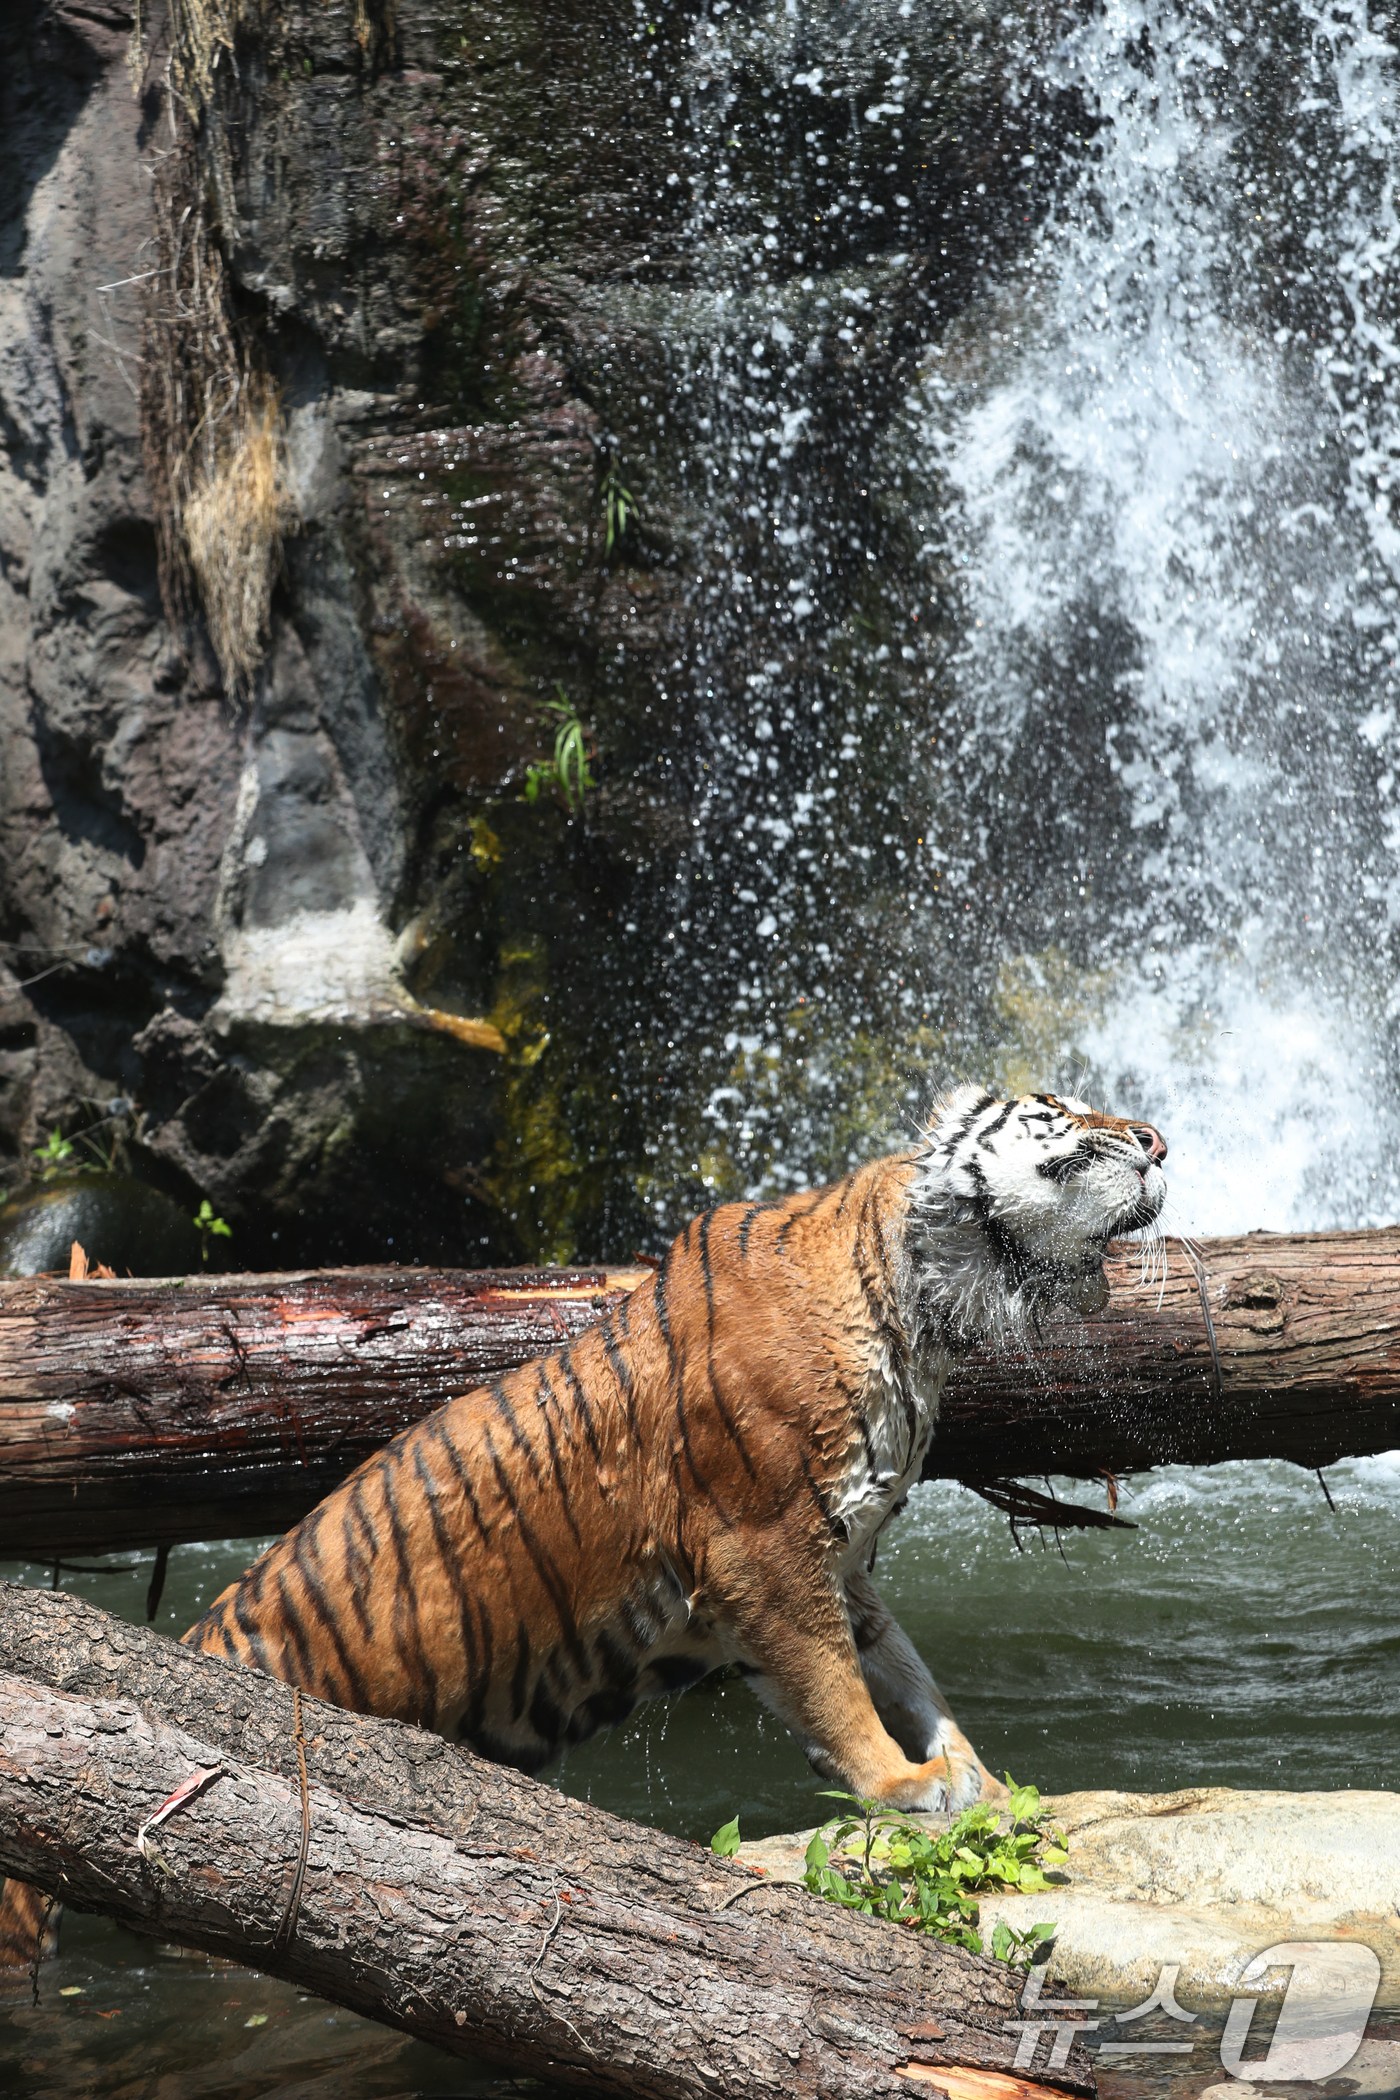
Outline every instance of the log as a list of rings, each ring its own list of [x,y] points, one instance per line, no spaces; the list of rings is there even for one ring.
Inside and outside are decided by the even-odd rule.
[[[1031,2100],[1048,2089],[1091,2096],[1093,2068],[1077,2036],[1064,2066],[1033,2086],[1012,2075],[1020,1978],[1001,1964],[841,1910],[686,1842],[626,1822],[405,1726],[302,1700],[310,1828],[298,1901],[290,1901],[304,1848],[292,1690],[241,1666],[195,1653],[64,1596],[0,1584],[0,1867],[72,1906],[262,1970],[447,2049],[589,2091],[682,2100],[900,2095],[940,2088],[953,2100]],[[136,1849],[137,1830],[197,1771],[217,1775],[149,1835],[147,1858]]]
[[[558,1345],[590,1324],[649,1273],[588,1268],[446,1273],[388,1267],[169,1281],[38,1278],[0,1282],[0,1553],[55,1559],[78,1553],[280,1532],[294,1523],[372,1452],[451,1397]]]
[[[0,1551],[43,1557],[284,1530],[387,1439],[453,1395],[568,1338],[638,1284],[647,1271],[578,1270],[488,1273],[369,1269],[156,1282],[37,1279],[0,1283]],[[1143,1284],[1135,1247],[1110,1255],[1111,1306],[1094,1322],[1049,1318],[1034,1349],[969,1358],[952,1376],[924,1474],[976,1483],[1048,1472],[1087,1478],[1165,1464],[1280,1457],[1310,1468],[1400,1445],[1400,1228],[1342,1234],[1252,1235],[1203,1243],[1199,1253],[1215,1341],[1214,1356],[1193,1258],[1171,1240],[1165,1287]]]

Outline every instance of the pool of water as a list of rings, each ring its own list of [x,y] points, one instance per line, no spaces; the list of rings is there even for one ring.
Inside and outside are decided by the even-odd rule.
[[[1327,1474],[1335,1511],[1313,1477],[1279,1463],[1157,1473],[1127,1486],[1121,1509],[1139,1529],[1024,1542],[1019,1552],[1003,1519],[970,1493],[947,1484],[921,1487],[882,1545],[876,1577],[988,1763],[1053,1792],[1085,1787],[1146,1791],[1207,1784],[1312,1790],[1393,1785],[1400,1749],[1400,1635],[1392,1606],[1400,1569],[1400,1455],[1341,1463]],[[99,1920],[69,1917],[58,1962],[45,1970],[37,2008],[25,1992],[0,2004],[0,2090],[30,2100],[163,2100],[188,2095],[230,2100],[501,2092],[524,2089],[502,2072],[464,2064],[259,1976],[164,1950]],[[814,1823],[824,1812],[817,1784],[786,1734],[736,1679],[713,1679],[570,1756],[554,1777],[566,1792],[680,1835],[704,1839],[736,1812],[747,1838]],[[263,1543],[244,1539],[175,1550],[157,1625],[177,1636]],[[1195,2095],[1223,2077],[1209,2031],[1178,2069],[1120,2063],[1100,2075],[1113,2100],[1159,2090]],[[136,1555],[101,1572],[63,1571],[63,1586],[131,1620],[142,1620],[151,1558]],[[51,1569],[7,1564],[3,1573],[46,1585]],[[1341,2079],[1335,2094],[1391,2088]]]

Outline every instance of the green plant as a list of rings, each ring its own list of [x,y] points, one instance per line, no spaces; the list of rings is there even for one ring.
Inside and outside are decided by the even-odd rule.
[[[46,1180],[66,1168],[74,1154],[74,1146],[56,1127],[51,1132],[46,1144],[33,1152],[33,1161],[41,1176]]]
[[[615,543],[621,541],[633,519],[639,515],[639,507],[634,497],[621,483],[614,465],[609,465],[602,482],[601,491],[606,525],[605,558],[610,557]]]
[[[542,788],[557,789],[570,811],[582,810],[586,792],[598,785],[590,769],[587,732],[560,683],[556,688],[558,700],[545,703],[546,709],[556,717],[556,732],[552,760],[528,767],[524,799],[532,805],[537,802]]]
[[[214,1214],[210,1200],[206,1197],[202,1201],[192,1221],[201,1234],[202,1258],[208,1262],[210,1237],[232,1237],[232,1229],[224,1220]]]
[[[721,1827],[713,1836],[711,1842],[711,1852],[723,1857],[731,1857],[738,1852],[741,1842],[738,1818],[736,1817]]]
[[[962,1812],[945,1832],[933,1829],[871,1801],[835,1791],[828,1795],[849,1807],[815,1834],[807,1849],[804,1886],[827,1900],[925,1932],[978,1953],[983,1952],[976,1895],[997,1889],[1036,1894],[1051,1887],[1044,1869],[1065,1863],[1064,1837],[1041,1827],[1040,1795],[1035,1787],[1017,1787],[1007,1774],[1011,1796],[1008,1828],[996,1810],[980,1803]],[[1039,1922],[1022,1933],[1000,1922],[993,1930],[991,1953],[1017,1966],[1028,1966],[1038,1945],[1053,1934],[1055,1925]]]

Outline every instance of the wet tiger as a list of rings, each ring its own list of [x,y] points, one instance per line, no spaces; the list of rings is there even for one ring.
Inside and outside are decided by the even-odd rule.
[[[1156,1221],[1166,1195],[1159,1132],[1047,1094],[1008,1100],[965,1086],[941,1100],[913,1149],[774,1204],[724,1204],[687,1225],[654,1275],[604,1320],[557,1351],[456,1399],[391,1441],[230,1586],[184,1637],[190,1645],[252,1665],[339,1705],[426,1725],[493,1759],[533,1773],[651,1695],[673,1693],[722,1665],[734,1663],[795,1736],[818,1774],[862,1796],[907,1809],[956,1808],[1000,1792],[869,1576],[879,1532],[919,1478],[950,1362],[973,1342],[1022,1339],[1038,1308],[1062,1304],[1089,1315],[1106,1302],[1105,1243]]]

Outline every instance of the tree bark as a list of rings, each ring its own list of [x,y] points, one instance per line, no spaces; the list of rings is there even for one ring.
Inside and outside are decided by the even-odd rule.
[[[905,2095],[939,2082],[954,2100],[1005,2100],[1038,2090],[1012,2078],[1018,1978],[1002,1965],[845,1912],[682,1841],[628,1823],[402,1725],[303,1700],[310,1830],[299,1903],[287,1928],[303,1828],[292,1690],[258,1673],[193,1652],[64,1597],[0,1584],[0,1867],[74,1906],[261,1969],[446,2048],[598,2092],[697,2100],[701,2097]],[[219,1775],[152,1833],[157,1859],[137,1853],[136,1831],[195,1771]],[[1093,2069],[1077,2039],[1064,2069],[1044,2082],[1067,2093],[1093,2094]],[[937,2076],[943,2065],[965,2066],[981,2076]]]
[[[180,1284],[35,1279],[0,1284],[0,1551],[44,1557],[285,1529],[390,1436],[460,1391],[551,1348],[595,1318],[647,1272],[573,1269],[489,1274],[364,1270],[186,1280]],[[1110,1258],[1110,1309],[1091,1323],[1054,1317],[1030,1351],[974,1355],[953,1373],[924,1475],[977,1481],[1053,1472],[1087,1478],[1165,1464],[1279,1456],[1310,1468],[1400,1445],[1400,1228],[1358,1233],[1250,1236],[1202,1244],[1202,1272],[1219,1361],[1219,1386],[1195,1267],[1180,1242],[1169,1242],[1166,1286],[1143,1284],[1135,1248]]]

